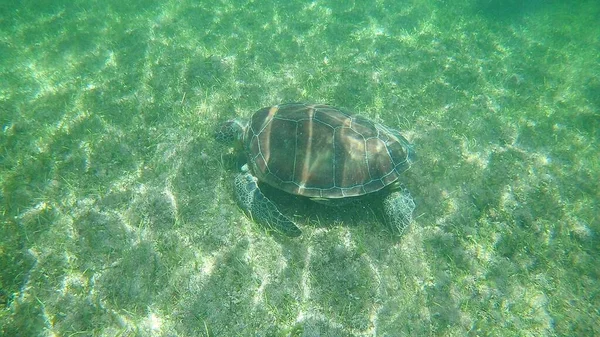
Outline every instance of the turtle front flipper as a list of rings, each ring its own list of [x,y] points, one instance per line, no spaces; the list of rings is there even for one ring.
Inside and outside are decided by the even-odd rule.
[[[415,208],[415,204],[413,199],[408,190],[402,187],[386,196],[383,202],[383,210],[385,221],[386,223],[395,234],[401,235],[412,221],[412,214]]]
[[[235,177],[235,193],[238,204],[249,217],[266,228],[282,232],[286,235],[294,237],[301,235],[301,230],[290,220],[278,210],[277,206],[260,191],[256,178],[246,169]]]

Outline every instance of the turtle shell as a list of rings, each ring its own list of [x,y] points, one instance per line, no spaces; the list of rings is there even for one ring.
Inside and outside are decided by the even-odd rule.
[[[259,180],[288,193],[315,198],[340,198],[358,196],[377,191],[396,181],[401,173],[409,168],[411,151],[408,141],[396,131],[362,117],[349,114],[331,106],[291,103],[260,109],[252,116],[245,131],[244,144],[250,169]]]

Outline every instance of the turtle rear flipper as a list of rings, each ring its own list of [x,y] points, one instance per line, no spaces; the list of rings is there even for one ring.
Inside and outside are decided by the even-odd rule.
[[[281,232],[292,237],[296,237],[301,234],[301,230],[287,217],[280,212],[275,204],[264,195],[260,190],[256,178],[246,169],[235,177],[235,193],[238,204],[247,215],[253,220],[269,229]]]
[[[415,204],[413,199],[408,190],[402,187],[399,188],[399,189],[390,193],[385,198],[383,202],[383,212],[386,223],[395,234],[401,235],[412,221],[412,214],[415,208]]]

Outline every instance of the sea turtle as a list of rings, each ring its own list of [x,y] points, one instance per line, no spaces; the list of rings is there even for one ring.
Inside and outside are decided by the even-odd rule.
[[[414,158],[414,152],[410,144],[398,131],[356,115],[352,115],[332,106],[316,104],[288,103],[259,109],[247,122],[236,119],[225,122],[215,135],[218,141],[236,143],[244,152],[246,163],[233,182],[237,203],[250,218],[268,228],[282,232],[290,236],[298,236],[302,232],[293,222],[279,211],[276,205],[261,192],[259,182],[294,195],[304,196],[323,203],[336,204],[351,201],[375,192],[380,193],[383,218],[393,232],[401,234],[411,221],[415,204],[410,194],[398,181],[400,174],[409,168]]]

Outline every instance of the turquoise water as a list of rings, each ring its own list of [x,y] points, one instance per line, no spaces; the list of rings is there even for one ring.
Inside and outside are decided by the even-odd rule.
[[[124,1],[14,1],[0,5],[0,336],[591,336],[600,334],[599,232],[600,120],[600,6],[597,1],[464,1],[459,3],[431,1],[268,2]],[[322,102],[339,106],[398,129],[414,144],[418,160],[401,181],[411,191],[417,206],[412,226],[399,238],[391,236],[367,205],[350,209],[322,208],[284,196],[277,202],[305,233],[293,239],[269,233],[246,217],[235,204],[231,185],[236,169],[228,149],[212,140],[214,128],[230,117],[248,117],[259,108],[288,101]]]

